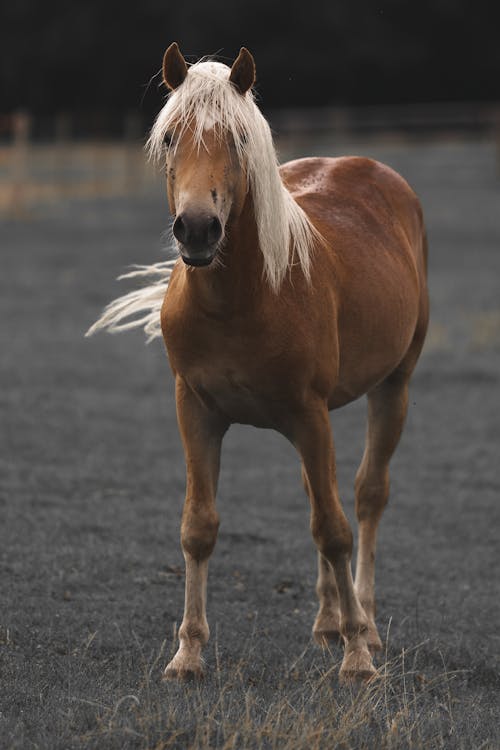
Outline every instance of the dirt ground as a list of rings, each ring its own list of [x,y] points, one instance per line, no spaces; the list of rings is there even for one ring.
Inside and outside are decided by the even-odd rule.
[[[315,555],[297,455],[278,434],[233,426],[225,441],[219,495],[221,529],[210,571],[208,612],[212,638],[206,652],[208,675],[202,687],[165,684],[159,680],[182,615],[184,580],[178,535],[184,488],[184,465],[176,426],[172,377],[160,342],[146,346],[139,334],[82,338],[104,304],[125,289],[113,280],[128,263],[161,260],[162,234],[169,218],[161,192],[126,197],[71,200],[32,213],[23,221],[6,219],[1,223],[0,558],[0,748],[331,747],[328,733],[361,699],[337,685],[338,652],[322,654],[309,641],[315,610]],[[420,194],[429,231],[432,322],[427,344],[414,377],[406,430],[392,465],[392,497],[381,525],[377,573],[379,630],[388,643],[385,658],[396,671],[391,694],[337,740],[339,747],[495,748],[500,746],[499,528],[500,524],[500,173],[493,143],[450,139],[309,145],[302,153],[359,153],[379,158],[400,171]],[[342,496],[349,519],[353,520],[353,478],[363,450],[364,400],[332,414]],[[278,728],[277,699],[289,723]],[[299,733],[311,720],[311,734]]]

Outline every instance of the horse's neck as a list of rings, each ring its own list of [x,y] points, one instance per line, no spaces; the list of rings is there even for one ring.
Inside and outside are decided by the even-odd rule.
[[[263,277],[263,258],[259,245],[257,228],[252,197],[249,192],[240,216],[228,225],[226,239],[222,250],[209,269],[201,269],[187,274],[187,283],[194,302],[199,305],[207,312],[214,315],[228,315],[248,311],[255,307],[265,284]]]

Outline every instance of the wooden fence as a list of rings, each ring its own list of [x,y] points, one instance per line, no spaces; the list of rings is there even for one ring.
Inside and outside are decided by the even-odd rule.
[[[33,210],[52,204],[63,203],[73,199],[120,195],[149,189],[159,178],[158,171],[146,160],[140,123],[132,118],[123,120],[123,137],[106,137],[96,132],[85,138],[75,138],[71,118],[63,116],[54,119],[51,129],[43,128],[41,135],[35,118],[23,112],[0,118],[0,214],[24,218]]]
[[[63,114],[42,120],[21,111],[7,116],[0,116],[0,214],[21,217],[48,204],[61,204],[72,199],[119,195],[155,189],[161,177],[153,165],[148,164],[143,148],[144,136],[148,124],[136,114],[127,115],[111,127],[105,118],[95,118],[91,123]],[[448,138],[452,136],[489,138],[496,142],[497,170],[500,177],[500,103],[454,103],[449,104],[407,105],[387,107],[340,107],[298,110],[291,109],[266,112],[274,131],[278,133],[285,153],[302,153],[302,141],[309,139],[334,139],[339,142],[351,139],[378,139],[382,137],[415,138],[428,137]]]

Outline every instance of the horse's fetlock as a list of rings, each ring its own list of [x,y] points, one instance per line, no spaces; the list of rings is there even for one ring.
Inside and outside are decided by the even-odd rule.
[[[198,622],[186,622],[182,624],[179,630],[179,639],[182,641],[187,641],[190,643],[198,642],[202,646],[206,645],[209,639],[210,632],[207,622]]]
[[[357,619],[348,621],[344,619],[341,620],[340,628],[342,636],[348,641],[361,635],[366,635],[368,631],[368,622],[364,619]]]

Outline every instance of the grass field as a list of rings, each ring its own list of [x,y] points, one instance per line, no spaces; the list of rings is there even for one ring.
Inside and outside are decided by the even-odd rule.
[[[274,433],[234,426],[225,440],[219,495],[221,528],[210,571],[208,613],[212,636],[206,651],[208,677],[199,685],[163,684],[160,673],[172,651],[183,607],[183,567],[178,535],[184,488],[184,465],[176,427],[172,378],[160,343],[146,347],[139,334],[82,338],[104,304],[123,290],[113,279],[130,262],[152,262],[161,258],[161,234],[167,223],[166,204],[161,191],[51,203],[22,221],[5,218],[1,224],[0,331],[1,340],[0,533],[0,748],[155,748],[322,748],[500,748],[499,448],[500,442],[500,185],[494,146],[486,141],[400,141],[298,144],[308,153],[360,153],[382,159],[400,171],[420,194],[429,226],[432,323],[427,345],[414,377],[406,431],[392,465],[392,497],[381,525],[378,561],[378,626],[386,642],[378,681],[358,690],[337,684],[341,651],[320,652],[309,639],[315,612],[315,555],[298,459],[286,441]],[[341,491],[348,517],[353,520],[353,478],[362,453],[365,405],[362,400],[332,415]]]

